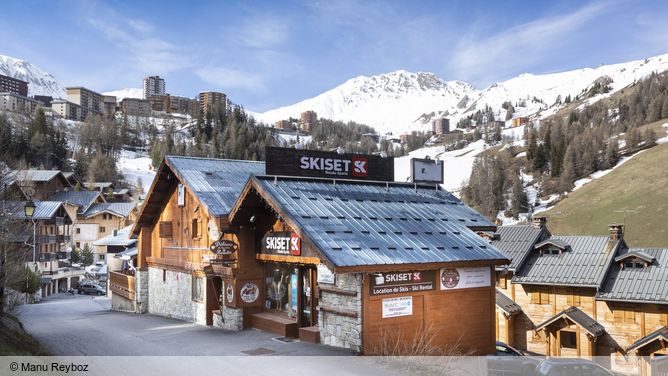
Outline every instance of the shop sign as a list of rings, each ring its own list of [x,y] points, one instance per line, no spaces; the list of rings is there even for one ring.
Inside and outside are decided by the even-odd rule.
[[[441,289],[446,290],[470,288],[485,287],[491,286],[491,272],[489,267],[462,267],[460,268],[447,268],[441,269],[440,278]]]
[[[380,273],[375,273],[370,275],[371,295],[380,295],[400,293],[407,293],[436,290],[436,271],[415,271],[413,272],[402,272]]]
[[[234,290],[233,285],[230,281],[230,283],[227,283],[226,292],[226,299],[227,303],[232,303],[234,298]]]
[[[181,207],[184,206],[185,206],[185,188],[183,184],[178,184],[177,193],[177,205]]]
[[[412,296],[407,297],[402,297],[382,299],[382,318],[387,318],[405,316],[411,316],[413,313],[413,303]]]
[[[319,283],[330,284],[335,284],[335,274],[331,271],[330,271],[328,267],[323,264],[319,264],[318,266],[317,264],[317,282]]]
[[[238,247],[237,243],[231,240],[225,239],[219,239],[211,244],[210,249],[213,252],[218,255],[229,255],[237,251]]]
[[[266,152],[266,175],[273,175],[357,179],[384,181],[394,181],[394,163],[393,158],[384,158],[379,156],[369,155],[350,154],[309,150],[301,150],[286,148],[267,147]]]
[[[259,295],[259,289],[257,285],[251,282],[247,282],[241,287],[240,292],[240,298],[246,303],[253,303],[258,299]]]
[[[283,255],[292,256],[301,256],[301,240],[297,234],[289,232],[269,232],[264,236],[262,244],[262,253],[265,254]]]

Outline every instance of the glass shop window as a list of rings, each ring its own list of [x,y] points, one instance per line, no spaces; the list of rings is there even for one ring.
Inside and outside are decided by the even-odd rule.
[[[265,310],[277,312],[290,318],[296,318],[298,307],[298,268],[289,265],[275,264],[267,264],[265,274],[265,284],[266,288],[265,301]]]

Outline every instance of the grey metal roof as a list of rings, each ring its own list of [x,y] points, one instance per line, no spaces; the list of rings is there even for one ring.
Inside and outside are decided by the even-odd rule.
[[[626,350],[627,353],[640,349],[653,342],[657,340],[662,340],[668,342],[668,326],[663,326],[663,327],[636,341],[632,344]]]
[[[251,174],[262,175],[266,172],[264,162],[187,157],[167,156],[165,161],[179,179],[206,207],[211,215],[217,217],[226,216],[237,199],[245,184]]]
[[[553,245],[563,250],[567,249],[569,246],[569,244],[561,239],[557,238],[549,238],[539,243],[534,246],[534,249],[539,249],[548,244]]]
[[[624,256],[635,253],[642,252],[655,260],[648,266],[643,268],[624,268],[622,269],[618,261],[613,264],[600,291],[597,295],[596,299],[607,301],[638,302],[660,304],[668,304],[668,249],[632,249],[627,252],[623,253],[619,256]]]
[[[648,254],[642,250],[636,249],[630,249],[626,252],[620,255],[615,258],[615,262],[617,262],[630,258],[638,258],[648,263],[652,263],[655,259],[655,257],[651,255]]]
[[[99,191],[89,191],[84,190],[80,191],[63,191],[57,192],[50,196],[48,200],[55,201],[59,201],[69,203],[78,206],[77,213],[81,214],[87,210],[92,203],[96,202],[100,197],[104,201]]]
[[[82,215],[87,218],[106,212],[111,214],[115,214],[124,217],[128,217],[136,206],[135,203],[93,203]]]
[[[119,252],[114,255],[115,258],[122,258],[126,256],[130,258],[138,255],[138,247],[134,246],[126,249],[123,251]]]
[[[47,182],[51,180],[57,176],[57,175],[62,174],[60,170],[45,170],[30,169],[26,170],[14,171],[18,180],[25,181],[43,182]],[[64,176],[62,177],[67,180]]]
[[[450,194],[439,189],[420,187],[416,189],[412,184],[339,181],[316,179],[278,179],[253,176],[252,180],[286,216],[290,217],[300,231],[314,242],[316,247],[335,267],[373,265],[434,263],[483,260],[507,260],[504,254],[466,227],[467,223],[487,223],[480,214],[449,198]]]
[[[524,263],[512,279],[512,283],[543,285],[559,285],[593,287],[600,287],[613,258],[620,241],[612,241],[606,236],[554,236],[550,239],[560,240],[571,246],[559,254],[545,254],[541,256],[539,251],[531,252]]]
[[[522,308],[510,298],[496,288],[496,305],[502,310],[509,316],[512,316],[521,312]]]
[[[130,232],[132,228],[132,225],[119,229],[115,236],[112,232],[112,234],[95,241],[92,244],[96,246],[130,246],[137,243],[138,239],[130,239]]]
[[[534,244],[550,235],[548,231],[544,228],[539,228],[528,224],[526,225],[518,225],[502,226],[497,229],[498,238],[493,240],[491,244],[508,256],[511,260],[511,264],[506,267],[510,270],[514,270],[518,269],[533,248]]]
[[[570,307],[542,323],[535,328],[536,331],[539,331],[562,318],[566,317],[581,327],[594,337],[598,337],[605,332],[605,328],[599,323],[578,308],[576,307]]]
[[[63,203],[59,201],[34,201],[35,207],[35,211],[32,217],[35,220],[48,220],[54,218],[61,207],[62,207]],[[24,209],[26,202],[20,201],[21,202],[14,201],[12,202],[6,202],[7,209],[13,213],[16,218],[23,220],[27,220]]]

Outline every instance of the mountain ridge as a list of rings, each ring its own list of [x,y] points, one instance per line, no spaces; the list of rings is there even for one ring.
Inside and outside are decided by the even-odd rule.
[[[0,74],[16,78],[28,82],[29,96],[41,95],[51,96],[55,98],[64,98],[66,95],[65,87],[51,74],[43,70],[27,61],[4,55],[0,55]]]

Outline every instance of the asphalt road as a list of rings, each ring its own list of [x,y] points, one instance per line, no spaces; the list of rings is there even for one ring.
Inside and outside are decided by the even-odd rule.
[[[18,316],[28,331],[53,355],[74,356],[137,356],[156,356],[160,355],[181,356],[198,355],[202,356],[237,355],[352,355],[350,351],[322,345],[317,345],[297,341],[285,344],[271,338],[279,335],[251,329],[238,332],[232,332],[217,328],[204,326],[147,314],[142,315],[110,311],[110,298],[62,294],[47,297],[39,303],[21,307]]]

